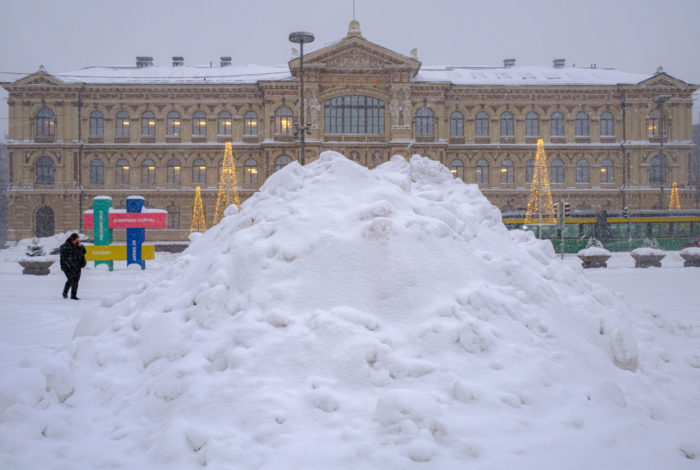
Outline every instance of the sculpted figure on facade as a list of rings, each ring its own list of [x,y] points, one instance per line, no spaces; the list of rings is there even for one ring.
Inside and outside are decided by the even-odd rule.
[[[316,89],[312,89],[312,96],[308,104],[308,113],[307,115],[312,128],[319,128],[319,115],[321,108],[320,102],[318,98]]]
[[[392,121],[392,127],[396,128],[399,127],[399,116],[401,108],[398,101],[396,91],[394,91],[392,99],[389,105],[389,110],[391,115]]]
[[[412,119],[412,102],[409,96],[409,93],[406,89],[402,105],[403,123],[403,127],[410,127]]]

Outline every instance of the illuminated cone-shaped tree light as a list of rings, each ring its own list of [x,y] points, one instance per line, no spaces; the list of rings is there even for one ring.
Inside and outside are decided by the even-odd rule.
[[[677,184],[675,181],[672,185],[672,189],[670,201],[669,206],[669,210],[679,210],[681,209],[678,191]]]
[[[225,209],[230,205],[235,204],[240,209],[240,201],[237,188],[237,184],[236,173],[232,150],[230,141],[226,143],[221,175],[218,187],[217,201],[213,223],[215,225],[223,218]]]
[[[200,187],[198,186],[196,190],[193,213],[192,222],[190,232],[190,234],[194,232],[198,232],[202,233],[206,231],[205,218],[203,210],[202,198],[201,197]]]
[[[530,195],[527,208],[526,219],[526,223],[551,224],[556,223],[556,215],[554,209],[551,192],[545,152],[542,139],[538,139],[537,148]]]

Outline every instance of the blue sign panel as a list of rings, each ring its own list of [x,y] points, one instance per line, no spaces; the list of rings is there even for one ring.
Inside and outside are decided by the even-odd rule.
[[[127,228],[126,231],[127,253],[127,266],[131,264],[139,264],[142,269],[145,269],[145,260],[142,259],[141,250],[142,245],[145,240],[145,228]],[[140,213],[144,205],[145,201],[142,197],[138,196],[133,197],[128,197],[126,201],[126,213]]]

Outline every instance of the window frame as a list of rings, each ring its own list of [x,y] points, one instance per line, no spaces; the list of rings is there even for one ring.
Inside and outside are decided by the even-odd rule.
[[[206,115],[203,111],[199,110],[194,112],[192,116],[192,137],[199,138],[206,138],[207,134],[207,119]]]
[[[533,111],[529,111],[526,116],[526,137],[539,137],[540,132],[539,129],[539,115]]]
[[[278,108],[275,113],[276,135],[285,136],[292,136],[293,132],[293,121],[294,115],[290,108],[285,106],[281,106],[283,107]]]
[[[256,160],[252,158],[248,158],[244,163],[244,184],[251,185],[257,185],[258,183],[259,168],[258,164]]]
[[[489,114],[483,111],[481,111],[476,114],[475,119],[475,137],[489,137]]]
[[[167,115],[166,122],[167,122],[166,131],[166,136],[173,138],[181,138],[181,132],[182,122],[181,118],[180,113],[172,109]]]
[[[155,137],[156,115],[151,111],[144,111],[141,116],[141,137]]]
[[[174,157],[169,159],[167,163],[166,180],[167,184],[177,185],[181,185],[181,166],[179,160]]]
[[[475,167],[475,183],[479,185],[489,185],[489,166],[488,161],[484,159],[481,159],[476,162]]]
[[[454,177],[459,179],[464,180],[464,163],[459,159],[453,159],[450,165],[450,170]]]
[[[508,111],[506,111],[501,114],[500,119],[500,137],[514,137],[514,118],[513,114]]]
[[[90,184],[95,185],[104,185],[104,162],[99,158],[93,158],[90,162]]]
[[[501,162],[500,169],[500,180],[501,184],[511,185],[514,184],[514,162],[510,159],[505,159]]]
[[[324,102],[324,133],[330,135],[367,135],[380,136],[385,134],[385,102],[381,99],[365,95],[341,95],[329,99]]]
[[[558,112],[553,112],[550,118],[550,137],[565,137],[565,126],[564,117],[562,113]]]
[[[601,114],[600,122],[601,126],[600,131],[600,137],[614,137],[614,118],[611,112],[605,112]]]
[[[276,172],[280,170],[292,162],[292,158],[287,155],[281,155],[275,159],[275,169],[274,171]],[[287,160],[282,160],[285,159]]]
[[[35,133],[36,137],[45,138],[55,138],[56,118],[55,114],[51,108],[43,107],[36,113],[36,126]]]
[[[587,160],[581,159],[576,162],[576,184],[590,184],[590,165]]]
[[[564,162],[560,159],[554,159],[550,165],[550,184],[565,184],[565,166]]]
[[[258,135],[258,116],[256,112],[252,110],[248,110],[244,115],[244,136],[253,137]]]
[[[610,184],[614,183],[614,165],[611,159],[606,159],[602,161],[600,171],[600,180],[601,184]]]
[[[588,113],[583,111],[576,114],[576,122],[575,127],[576,137],[590,137],[590,122]]]
[[[130,165],[127,159],[119,159],[115,164],[115,184],[120,185],[130,185]]]
[[[207,166],[206,161],[200,158],[198,158],[193,161],[192,166],[192,183],[196,185],[207,185]]]
[[[130,116],[128,112],[123,110],[115,113],[115,138],[130,138]]]
[[[416,137],[434,137],[434,113],[428,106],[424,106],[417,110],[415,117],[415,133]]]
[[[53,158],[44,154],[35,161],[35,184],[40,185],[53,185],[55,182],[55,164]]]
[[[142,161],[141,168],[141,174],[140,183],[143,185],[155,185],[155,178],[156,166],[154,160],[147,158]]]
[[[456,111],[451,114],[450,119],[450,137],[456,138],[460,138],[464,137],[464,118],[461,112]]]
[[[98,110],[95,110],[91,112],[89,119],[89,137],[104,137],[104,116],[102,112]]]

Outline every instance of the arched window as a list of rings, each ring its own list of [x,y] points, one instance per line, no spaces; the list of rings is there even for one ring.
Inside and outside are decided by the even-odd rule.
[[[101,159],[96,158],[90,161],[90,184],[99,185],[104,184],[104,164]]]
[[[529,112],[526,116],[526,137],[535,137],[539,136],[539,117],[537,113],[533,112]]]
[[[129,163],[126,159],[121,159],[116,162],[115,175],[115,183],[125,185],[130,183],[130,168]]]
[[[647,116],[647,120],[648,136],[658,136],[658,133],[660,125],[660,113],[658,109],[652,109]]]
[[[244,135],[249,136],[258,136],[258,117],[256,111],[247,111],[244,116]]]
[[[280,107],[276,112],[276,133],[279,135],[292,135],[292,119],[293,115],[291,110],[286,107]]]
[[[505,112],[501,114],[500,121],[500,132],[502,137],[510,137],[514,136],[514,124],[513,115],[509,112]]]
[[[507,159],[502,162],[500,170],[501,176],[501,184],[513,184],[514,178],[514,167],[513,162],[509,159]]]
[[[564,117],[560,112],[556,112],[551,115],[551,122],[550,120],[551,128],[551,137],[564,137]]]
[[[36,184],[54,184],[54,163],[52,158],[47,156],[41,156],[36,162]]]
[[[53,236],[55,231],[55,220],[53,208],[46,206],[42,206],[37,211],[35,215],[35,233],[37,237],[46,237]]]
[[[576,136],[583,137],[589,137],[589,119],[588,114],[584,112],[577,113],[575,128],[576,132]]]
[[[91,137],[104,137],[104,118],[103,114],[99,111],[94,111],[90,114],[89,135]]]
[[[145,159],[142,163],[141,170],[141,184],[155,184],[155,164],[153,160],[149,159]]]
[[[601,116],[601,129],[600,133],[601,137],[607,137],[614,136],[614,122],[612,114],[608,112],[604,112]]]
[[[166,208],[167,214],[167,229],[180,229],[180,210],[179,206],[171,205]]]
[[[288,164],[292,161],[290,157],[285,155],[278,157],[275,162],[275,171],[278,171]]]
[[[250,158],[245,161],[244,166],[244,178],[245,184],[252,185],[257,185],[258,181],[258,166],[256,160]]]
[[[384,135],[384,101],[368,96],[348,95],[336,97],[328,100],[324,103],[324,125],[326,134],[353,134]]]
[[[614,183],[614,170],[613,161],[607,159],[602,162],[600,170],[600,182],[605,184]]]
[[[206,173],[207,169],[206,162],[201,159],[196,159],[193,163],[193,169],[192,178],[193,184],[200,185],[206,185]]]
[[[532,158],[526,162],[526,184],[532,184],[533,180],[535,162]]]
[[[450,137],[464,137],[463,120],[463,115],[459,112],[455,112],[451,114],[450,123]]]
[[[576,184],[586,184],[590,182],[590,176],[589,171],[590,167],[588,162],[585,160],[579,160],[576,165]]]
[[[179,113],[175,111],[170,111],[167,116],[167,137],[181,137],[181,122]]]
[[[167,184],[181,184],[181,169],[180,162],[175,158],[171,158],[167,163]]]
[[[550,172],[550,182],[553,184],[564,184],[564,164],[561,160],[557,159],[552,161]]]
[[[476,116],[475,121],[475,135],[478,137],[489,137],[489,118],[487,113],[483,112],[479,112]]]
[[[433,136],[433,111],[426,107],[422,107],[417,111],[416,116],[416,137],[428,137]]]
[[[489,167],[487,161],[482,159],[482,160],[477,161],[476,166],[476,184],[488,184],[489,176]]]
[[[218,116],[218,136],[232,136],[232,114],[226,111],[221,111]]]
[[[456,159],[451,162],[450,170],[455,177],[463,180],[464,178],[464,166],[461,160],[457,159]]]
[[[36,131],[36,137],[55,137],[55,117],[54,113],[51,109],[44,107],[37,113],[36,124],[37,124]]]
[[[124,111],[121,111],[116,114],[115,129],[115,136],[118,138],[128,138],[130,135],[130,120],[128,112]]]
[[[152,111],[147,111],[142,114],[141,119],[141,133],[142,137],[155,137],[155,130],[156,120],[155,115]]]
[[[663,161],[661,155],[656,155],[650,160],[649,169],[649,183],[665,183],[665,172],[663,166]]]
[[[193,114],[193,119],[192,123],[193,127],[192,132],[193,137],[206,137],[206,125],[207,127],[206,117],[205,113],[201,111],[198,111]]]

